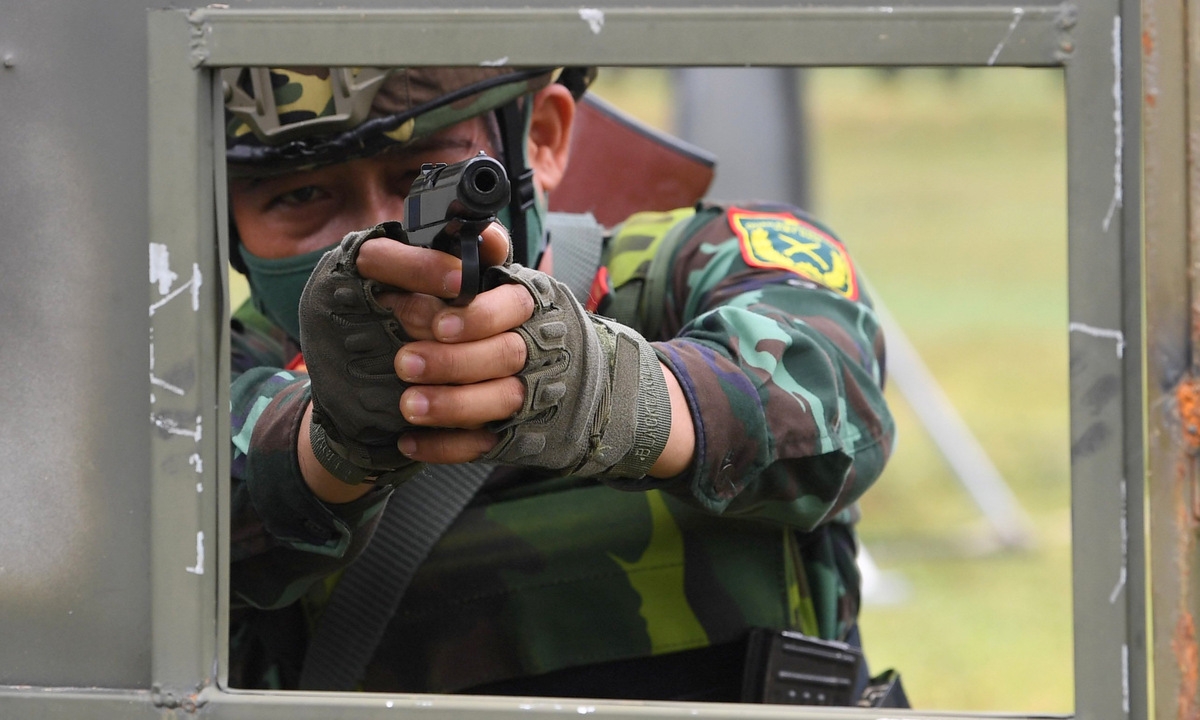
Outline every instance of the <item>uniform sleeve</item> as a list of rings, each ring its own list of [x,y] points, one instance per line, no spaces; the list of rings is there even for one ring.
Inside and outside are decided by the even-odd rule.
[[[689,471],[662,484],[662,488],[712,512],[762,518],[808,531],[848,508],[878,478],[894,442],[894,424],[883,397],[884,347],[881,328],[848,254],[833,234],[791,206],[756,205],[743,208],[701,207],[696,210],[634,217],[612,238],[606,268],[612,288],[610,305],[652,340],[661,360],[675,374],[685,392],[697,433],[696,455]]]
[[[233,606],[280,607],[295,601],[316,581],[346,566],[366,544],[390,491],[376,490],[349,504],[327,505],[310,492],[302,477],[296,455],[296,439],[303,413],[311,396],[307,373],[281,368],[287,344],[236,317],[232,336],[233,354],[233,378],[231,390],[232,478],[231,517],[231,582]]]

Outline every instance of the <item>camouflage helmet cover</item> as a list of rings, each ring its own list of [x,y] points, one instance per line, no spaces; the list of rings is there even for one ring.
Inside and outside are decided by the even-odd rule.
[[[307,68],[230,68],[222,71],[226,108],[226,153],[230,175],[237,177],[260,177],[306,169],[373,155],[393,147],[399,147],[452,125],[500,107],[524,95],[538,91],[559,77],[561,71],[551,68],[522,69],[505,67]],[[585,72],[583,88],[590,78]]]

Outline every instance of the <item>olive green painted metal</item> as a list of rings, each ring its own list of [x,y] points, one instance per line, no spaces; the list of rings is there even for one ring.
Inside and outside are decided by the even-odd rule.
[[[0,684],[100,686],[143,689],[149,685],[149,526],[146,363],[145,226],[146,201],[144,115],[144,9],[122,20],[99,8],[0,0],[0,233],[4,256],[0,263],[0,457],[5,458],[0,487]],[[75,21],[106,40],[105,61],[121,71],[127,81],[105,88],[111,76],[96,60],[96,45],[62,34]],[[79,648],[105,648],[102,664],[78,652]],[[116,110],[131,107],[129,117]]]
[[[974,7],[931,7],[899,2],[889,7],[824,6],[788,7],[764,3],[739,3],[737,8],[695,7],[682,3],[596,9],[591,13],[539,3],[532,9],[491,9],[466,16],[449,8],[345,13],[327,9],[301,14],[278,10],[199,10],[192,15],[198,38],[192,57],[208,66],[264,64],[270,57],[276,63],[369,64],[403,55],[429,65],[504,61],[510,64],[554,64],[568,58],[577,63],[604,65],[871,65],[1053,65],[1070,53],[1069,14],[1059,4],[985,5]],[[442,42],[444,28],[452,28],[456,44]],[[754,38],[753,42],[729,42],[730,38]]]
[[[1136,17],[1122,16],[1114,4],[1108,12],[1080,12],[1075,30],[1076,49],[1066,66],[1068,133],[1069,229],[1073,587],[1074,599],[1076,713],[1079,718],[1146,717],[1144,620],[1145,606],[1140,535],[1143,489],[1141,466],[1142,430],[1140,280],[1139,275],[1138,180],[1139,148],[1128,129],[1136,130],[1137,103],[1126,101],[1137,86],[1137,76],[1125,71],[1128,32],[1137,29]]]
[[[1200,357],[1196,356],[1200,334],[1197,301],[1200,291],[1194,275],[1200,252],[1200,182],[1195,165],[1199,148],[1195,137],[1200,128],[1200,81],[1194,59],[1200,40],[1196,19],[1200,3],[1171,3],[1155,0],[1144,4],[1141,42],[1144,128],[1146,329],[1147,481],[1148,485],[1149,571],[1153,581],[1153,694],[1157,719],[1196,717],[1200,712],[1200,658],[1197,654],[1195,619],[1200,609],[1200,570],[1197,551],[1198,503],[1196,455],[1200,448]]]
[[[772,707],[569,702],[532,699],[235,692],[222,687],[228,521],[220,515],[228,500],[228,338],[225,323],[223,222],[219,154],[220,107],[213,69],[236,64],[439,64],[581,62],[605,65],[774,64],[808,65],[933,64],[1063,66],[1068,112],[1070,298],[1076,713],[1079,718],[1148,718],[1150,701],[1179,694],[1186,681],[1160,671],[1169,657],[1159,650],[1157,682],[1150,686],[1147,658],[1143,459],[1146,402],[1159,413],[1164,389],[1155,380],[1184,372],[1169,362],[1188,357],[1185,262],[1182,234],[1170,235],[1184,201],[1148,206],[1155,242],[1146,247],[1145,275],[1161,271],[1174,278],[1163,292],[1147,281],[1145,333],[1150,351],[1143,348],[1139,117],[1142,98],[1139,6],[1104,0],[1072,5],[939,2],[797,7],[742,1],[736,9],[683,2],[611,3],[602,10],[513,1],[485,7],[424,2],[393,10],[254,9],[151,10],[148,22],[148,173],[144,186],[149,233],[151,316],[100,314],[101,332],[150,342],[150,424],[139,443],[112,427],[99,436],[141,462],[121,476],[107,471],[91,480],[108,489],[125,484],[153,495],[136,551],[150,558],[149,585],[130,584],[134,615],[149,616],[148,665],[126,660],[116,681],[85,675],[82,683],[124,691],[66,691],[71,679],[49,673],[29,687],[10,654],[0,648],[0,717],[135,717],[142,715],[229,717],[514,717],[540,714],[612,717],[847,717],[846,712]],[[1185,180],[1151,166],[1177,163],[1186,144],[1177,117],[1148,115],[1148,129],[1164,127],[1147,162],[1146,186],[1179,191]],[[1172,426],[1151,414],[1149,466],[1157,483],[1164,463],[1184,458],[1178,441],[1158,441]],[[145,276],[139,249],[136,261],[112,270],[110,282],[135,287]],[[95,241],[141,245],[141,234],[107,228]],[[127,60],[107,73],[127,79],[142,77],[147,65]],[[1159,558],[1155,545],[1152,587],[1171,589],[1160,577],[1178,566]],[[31,633],[55,636],[49,616],[30,615]],[[6,224],[34,223],[37,217],[5,204]],[[1151,532],[1161,545],[1179,534],[1151,518]],[[122,414],[137,417],[145,388],[120,405]],[[1158,68],[1184,66],[1185,54],[1172,51]],[[7,586],[0,584],[0,610],[17,607]],[[1177,590],[1186,612],[1195,605],[1195,590]],[[90,268],[79,268],[72,279],[92,288]],[[1182,549],[1187,568],[1195,564],[1194,544]],[[6,264],[0,287],[20,279]],[[109,540],[97,529],[86,540],[100,546]],[[103,663],[104,648],[97,647],[90,663]],[[1151,382],[1143,400],[1143,365]],[[17,624],[0,617],[0,631]],[[31,431],[13,428],[18,441]]]

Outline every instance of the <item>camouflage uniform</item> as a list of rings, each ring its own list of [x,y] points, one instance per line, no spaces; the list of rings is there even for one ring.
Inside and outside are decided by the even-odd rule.
[[[703,205],[674,212],[635,215],[609,236],[588,306],[642,331],[679,380],[691,409],[698,439],[693,467],[677,478],[612,481],[547,477],[517,468],[500,468],[447,532],[415,577],[366,675],[365,690],[456,692],[499,681],[616,660],[657,655],[737,641],[752,627],[790,628],[825,638],[844,638],[856,620],[859,591],[852,531],[856,500],[878,476],[891,450],[895,428],[883,400],[883,339],[879,323],[843,248],[828,230],[791,207],[759,205],[738,208]],[[308,631],[342,568],[366,542],[389,493],[380,489],[349,505],[326,506],[306,491],[295,457],[295,437],[308,391],[304,373],[279,369],[297,352],[295,343],[246,306],[234,318],[233,453],[233,684],[286,687],[294,681]]]

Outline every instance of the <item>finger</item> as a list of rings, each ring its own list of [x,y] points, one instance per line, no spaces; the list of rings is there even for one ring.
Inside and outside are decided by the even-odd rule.
[[[410,431],[400,438],[399,449],[408,457],[419,462],[444,463],[462,463],[474,461],[493,448],[498,440],[497,435],[485,430],[459,430],[423,429]]]
[[[506,377],[463,386],[429,385],[416,385],[408,388],[401,397],[400,408],[403,415],[411,424],[427,427],[474,429],[481,428],[485,423],[510,417],[521,408],[524,398],[524,384],[516,377]]]
[[[510,242],[510,236],[506,228],[498,222],[492,222],[481,234],[482,240],[480,251],[481,266],[485,267],[503,264],[507,258]]]
[[[430,385],[465,385],[514,375],[523,369],[527,357],[525,341],[518,334],[508,332],[476,341],[451,345],[438,342],[420,341],[406,344],[396,355],[395,364],[397,375],[406,382]]]
[[[434,340],[433,323],[438,313],[446,307],[445,302],[438,298],[427,294],[387,291],[376,296],[376,301],[382,306],[392,311],[393,315],[400,321],[409,338],[416,340]]]
[[[360,248],[357,260],[357,268],[363,276],[403,290],[446,298],[457,297],[461,283],[461,261],[452,255],[433,249],[411,246],[386,238],[374,238],[363,243]]]
[[[524,287],[515,283],[501,285],[482,293],[465,307],[446,307],[435,315],[432,327],[433,335],[437,340],[447,343],[459,343],[487,337],[510,331],[530,319],[534,310],[533,298]]]

